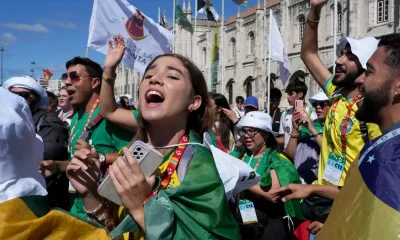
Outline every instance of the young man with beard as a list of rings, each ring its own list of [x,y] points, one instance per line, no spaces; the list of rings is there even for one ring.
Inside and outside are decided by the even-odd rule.
[[[78,112],[72,117],[69,134],[69,138],[68,151],[71,159],[75,151],[83,148],[90,149],[90,145],[94,147],[98,153],[100,161],[104,172],[106,166],[112,164],[118,155],[118,151],[128,145],[133,136],[133,133],[116,126],[110,122],[102,118],[99,114],[99,97],[103,71],[100,65],[87,58],[75,57],[66,63],[67,72],[61,75],[67,89],[71,104]],[[72,207],[71,212],[82,217],[87,217],[81,199],[76,198]],[[75,193],[75,191],[70,185],[70,193]],[[66,166],[62,166],[59,170],[65,171]]]
[[[360,93],[365,99],[359,103],[359,108],[355,115],[358,120],[377,124],[382,132],[382,136],[366,144],[360,153],[359,158],[352,166],[345,184],[335,201],[332,211],[324,227],[318,235],[318,239],[398,239],[400,226],[399,216],[400,206],[400,191],[397,186],[400,181],[400,155],[399,151],[400,147],[400,34],[391,34],[381,38],[377,50],[368,61],[365,73],[356,80]]]
[[[318,184],[330,184],[342,186],[347,175],[348,169],[366,142],[380,135],[380,131],[376,125],[366,124],[361,123],[355,117],[355,113],[358,108],[356,102],[360,100],[359,93],[354,80],[364,72],[365,64],[377,47],[377,40],[371,37],[358,40],[350,38],[342,38],[338,46],[335,74],[333,77],[318,55],[318,25],[320,17],[320,13],[323,6],[329,0],[312,0],[302,43],[301,57],[313,77],[329,98],[332,106],[328,114],[324,130],[324,134],[320,158],[318,176]]]

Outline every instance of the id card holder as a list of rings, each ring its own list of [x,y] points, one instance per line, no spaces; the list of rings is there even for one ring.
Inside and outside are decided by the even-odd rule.
[[[331,154],[328,156],[328,160],[323,176],[322,181],[326,184],[338,185],[340,181],[342,174],[344,170],[346,161],[345,158],[344,158],[333,153],[329,153]]]
[[[248,200],[241,200],[240,199],[239,208],[243,223],[245,224],[258,223],[258,221],[255,210],[254,205],[254,203]]]

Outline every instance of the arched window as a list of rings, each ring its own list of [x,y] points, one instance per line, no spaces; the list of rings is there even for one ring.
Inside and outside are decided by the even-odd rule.
[[[205,47],[204,47],[202,51],[202,57],[203,65],[206,65],[207,61],[207,51]]]
[[[248,81],[246,85],[246,95],[247,97],[252,96],[252,86],[251,81]]]
[[[300,15],[298,19],[299,23],[299,42],[301,42],[303,38],[304,34],[305,25],[306,23],[306,19],[304,15]]]
[[[248,36],[249,44],[249,54],[252,55],[254,54],[255,48],[255,36],[253,32],[250,32]]]
[[[229,96],[228,95],[229,104],[233,104],[233,80],[231,80],[228,84],[228,94]]]
[[[230,42],[231,46],[231,58],[234,59],[236,58],[236,40],[233,38],[232,37]]]
[[[389,0],[377,0],[377,22],[380,23],[387,22],[389,18]]]

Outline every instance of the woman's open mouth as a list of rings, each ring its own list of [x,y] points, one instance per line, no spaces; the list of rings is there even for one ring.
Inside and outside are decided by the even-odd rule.
[[[164,102],[165,98],[161,92],[155,90],[151,90],[149,91],[148,91],[145,97],[146,103],[148,107],[157,107],[161,105]]]

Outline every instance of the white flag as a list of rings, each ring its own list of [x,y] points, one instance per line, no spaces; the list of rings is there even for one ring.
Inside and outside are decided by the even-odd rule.
[[[98,51],[106,55],[109,49],[108,42],[115,35],[120,34],[124,37],[126,46],[126,51],[123,59],[126,65],[142,73],[150,62],[159,55],[167,53],[171,53],[171,48],[174,38],[173,34],[143,14],[126,0],[94,0],[93,8],[89,30],[88,47]]]
[[[278,61],[280,72],[280,78],[284,87],[290,76],[290,70],[288,61],[288,57],[285,51],[284,46],[278,26],[277,21],[276,15],[271,11],[272,15],[271,22],[272,20],[271,39],[271,58],[274,60]]]

